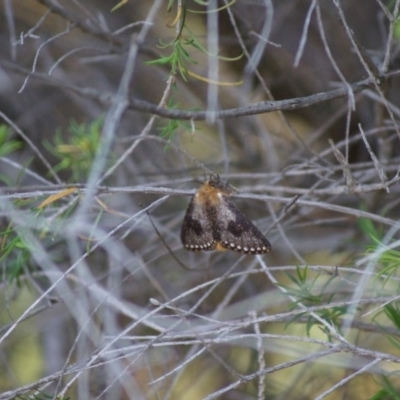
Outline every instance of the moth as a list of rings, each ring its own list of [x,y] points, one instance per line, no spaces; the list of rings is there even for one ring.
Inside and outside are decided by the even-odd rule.
[[[232,188],[228,185],[220,180],[219,175],[210,175],[209,180],[202,185],[192,198],[188,206],[183,222],[181,233],[181,240],[184,247],[190,251],[198,251],[223,250],[227,249],[246,254],[263,254],[271,252],[271,246],[269,242],[253,223],[238,209],[229,197],[233,192]]]

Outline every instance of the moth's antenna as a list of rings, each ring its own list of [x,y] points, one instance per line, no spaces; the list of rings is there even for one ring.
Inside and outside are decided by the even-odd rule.
[[[156,226],[148,210],[146,212],[153,227],[153,228],[160,239],[170,254],[176,261],[177,263],[185,269],[191,271],[192,269],[188,267],[182,262],[180,260],[174,253],[170,247],[166,242]]]

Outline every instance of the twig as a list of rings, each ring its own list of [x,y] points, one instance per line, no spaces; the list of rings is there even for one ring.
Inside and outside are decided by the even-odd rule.
[[[347,186],[349,191],[352,192],[356,186],[356,182],[352,174],[347,160],[343,155],[335,146],[333,140],[329,139],[328,141],[337,160],[341,166],[346,183],[346,187]]]
[[[385,184],[388,182],[388,178],[386,174],[379,161],[373,152],[365,136],[365,134],[362,128],[361,124],[358,125],[358,126],[367,150],[371,158],[378,173],[380,179],[383,184]],[[386,188],[386,192],[389,193],[390,191],[388,185]]]

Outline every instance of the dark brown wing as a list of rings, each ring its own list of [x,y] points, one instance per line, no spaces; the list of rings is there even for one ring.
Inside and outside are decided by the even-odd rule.
[[[271,246],[269,242],[253,223],[243,214],[227,196],[221,196],[221,201],[219,205],[215,207],[216,221],[213,226],[214,239],[227,249],[248,254],[262,254],[271,252]]]
[[[214,239],[213,235],[212,224],[210,220],[205,207],[202,207],[196,204],[194,198],[192,198],[187,209],[183,222],[181,230],[181,239],[182,243],[187,250],[194,251],[206,250],[206,251],[215,249],[217,243]]]

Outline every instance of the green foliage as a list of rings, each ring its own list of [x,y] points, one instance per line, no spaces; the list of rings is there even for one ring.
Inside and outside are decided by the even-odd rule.
[[[12,130],[8,126],[4,124],[0,124],[0,157],[4,157],[14,152],[22,147],[22,143],[19,141],[10,139],[12,134]],[[11,182],[7,176],[3,174],[0,174],[0,181],[3,181],[6,185],[10,186]]]
[[[395,280],[390,278],[398,277],[398,271],[400,264],[400,251],[397,250],[398,246],[393,246],[395,239],[390,240],[389,243],[385,244],[383,234],[377,230],[371,220],[363,218],[359,220],[359,225],[363,233],[367,236],[371,243],[367,246],[366,255],[372,256],[376,256],[376,269],[377,275],[376,282],[382,282],[382,286],[378,290],[384,289],[394,296],[395,301],[398,297],[399,288]],[[389,320],[392,324],[396,331],[400,331],[400,308],[397,301],[392,302],[384,305],[380,312],[374,318],[375,323],[380,326],[383,332],[387,332],[385,336],[396,349],[400,351],[400,340],[397,334],[392,334],[387,325],[383,327],[377,318],[383,314],[386,316],[385,321]],[[400,393],[399,388],[394,387],[388,376],[380,376],[382,389],[372,396],[369,400],[400,400]]]
[[[189,63],[196,64],[196,62],[190,55],[187,49],[188,47],[192,46],[199,49],[199,44],[194,35],[190,34],[189,38],[185,39],[182,38],[182,32],[185,26],[186,18],[186,4],[184,4],[178,15],[178,20],[173,25],[179,24],[179,31],[173,41],[169,43],[164,43],[160,40],[159,48],[165,49],[172,48],[171,54],[163,56],[155,60],[149,61],[145,64],[150,65],[158,65],[162,66],[166,65],[170,65],[170,75],[176,75],[178,71],[183,79],[183,80],[187,81],[188,72],[187,65]],[[170,0],[166,10],[170,11],[174,1]]]
[[[179,22],[179,31],[175,38],[172,42],[164,44],[161,40],[159,47],[163,49],[173,48],[169,55],[163,56],[155,60],[148,61],[146,65],[157,65],[162,66],[166,65],[170,66],[170,75],[175,75],[179,73],[183,80],[186,82],[189,74],[188,68],[188,64],[196,64],[196,62],[190,55],[188,50],[190,47],[205,52],[205,49],[200,44],[193,33],[189,31],[186,25],[186,5],[184,2],[179,16],[179,12],[178,10]],[[186,122],[176,119],[169,119],[164,125],[159,128],[161,137],[167,140],[168,143],[173,140],[176,132],[181,127],[190,130],[190,125]],[[177,109],[180,105],[172,97],[167,103],[167,108],[172,109]],[[189,38],[182,38],[182,32],[185,27],[189,32]],[[169,0],[167,8],[170,12],[175,1],[173,0]],[[164,149],[168,149],[168,145]],[[176,90],[176,85],[173,86]]]
[[[395,15],[394,12],[397,8],[396,4],[396,0],[389,0],[387,6],[388,10],[393,14],[393,35],[394,39],[398,42],[400,41],[400,21],[399,14]]]
[[[33,201],[37,202],[37,199],[19,200],[14,204],[26,221],[21,225],[10,221],[3,231],[0,231],[0,271],[1,275],[0,279],[8,283],[16,283],[19,287],[21,284],[21,277],[40,269],[36,261],[44,255],[39,252],[46,251],[45,257],[60,258],[56,252],[51,252],[50,248],[56,249],[65,248],[56,245],[56,240],[58,232],[64,228],[69,216],[73,211],[78,201],[77,200],[71,204],[61,213],[57,217],[51,220],[51,229],[46,218],[44,216],[44,209],[36,209],[32,208],[26,211],[26,205],[31,205]],[[38,249],[37,243],[41,243]]]
[[[12,133],[11,129],[6,125],[2,124],[0,124],[0,157],[3,157],[17,150],[22,147],[22,143],[20,141],[14,140],[10,140]]]
[[[394,27],[393,34],[394,37],[399,43],[400,39],[400,21],[398,20],[394,23]]]
[[[204,54],[208,54],[207,50],[196,37],[187,25],[187,12],[197,13],[199,11],[188,10],[185,0],[180,8],[177,3],[177,15],[174,22],[170,25],[173,27],[179,24],[179,30],[174,39],[168,43],[164,43],[160,40],[159,48],[164,49],[171,49],[170,53],[157,59],[146,62],[147,65],[170,66],[170,75],[174,76],[179,73],[183,80],[187,81],[189,75],[207,83],[218,84],[218,82],[210,82],[209,80],[189,71],[188,65],[197,63],[191,55],[189,50],[197,50]],[[173,139],[175,134],[180,127],[193,130],[189,124],[180,120],[175,119],[171,119],[160,128],[162,138],[166,139],[168,143]],[[172,99],[167,104],[167,108],[172,109],[178,108],[179,104]],[[228,59],[217,54],[214,56],[227,61],[235,61],[241,58],[243,54],[236,58]],[[169,0],[166,10],[170,11],[176,2],[175,0]],[[208,2],[200,0],[195,0],[196,3],[202,6],[207,6]],[[184,29],[188,36],[184,38],[182,34]],[[225,5],[215,12],[230,6]]]
[[[331,285],[336,276],[334,275],[328,278],[324,284],[319,288],[318,282],[321,280],[321,273],[317,273],[314,278],[310,277],[310,272],[307,266],[304,268],[296,267],[296,275],[287,274],[289,278],[292,282],[292,285],[280,285],[286,290],[289,295],[296,298],[296,301],[291,304],[291,309],[295,309],[298,305],[300,303],[308,307],[327,305],[328,308],[314,312],[340,331],[341,319],[346,312],[346,306],[336,307],[329,307],[337,290],[330,290],[330,294],[325,293],[327,288]],[[320,325],[320,322],[310,315],[309,314],[306,325],[307,334],[309,335],[311,329],[315,324]],[[286,326],[303,317],[306,313],[294,316],[286,325]],[[325,279],[326,275],[323,276]]]
[[[376,266],[375,271],[377,272],[376,281],[382,282],[381,290],[385,289],[386,284],[394,282],[391,278],[398,277],[398,272],[400,265],[400,251],[398,250],[399,246],[395,246],[395,239],[390,240],[388,244],[384,237],[384,236],[369,219],[361,218],[358,223],[363,233],[366,235],[370,242],[366,249],[365,255],[374,258],[376,261]],[[394,309],[389,309],[385,307],[385,312],[388,317],[393,316]],[[393,284],[388,289],[389,291],[393,291]],[[398,326],[400,329],[400,325],[394,324]],[[395,323],[394,319],[391,320]]]
[[[28,199],[30,200],[19,200],[14,203],[17,209],[24,222],[20,224],[16,222],[9,222],[2,232],[0,230],[0,266],[1,276],[0,280],[10,283],[16,283],[19,287],[21,284],[21,277],[26,275],[38,269],[37,259],[39,259],[43,256],[42,249],[46,249],[46,258],[49,254],[48,248],[50,243],[55,244],[54,239],[54,233],[51,237],[48,233],[46,221],[43,217],[42,210],[26,210],[26,206],[37,200]],[[57,220],[52,223],[56,224]]]
[[[394,303],[392,304],[388,304],[384,307],[384,311],[386,315],[393,323],[396,328],[400,331],[400,312],[398,303]]]
[[[170,74],[175,76],[178,72],[184,81],[186,81],[189,74],[188,69],[188,63],[196,64],[196,62],[190,55],[188,49],[190,47],[204,51],[205,51],[193,34],[191,32],[189,38],[183,39],[181,35],[185,24],[186,18],[185,5],[180,18],[180,30],[176,37],[172,42],[165,44],[161,42],[160,48],[165,49],[172,48],[171,54],[163,56],[155,60],[149,61],[145,64],[150,65],[157,65],[161,66],[168,65],[170,66]],[[164,138],[168,143],[173,140],[175,135],[179,128],[184,128],[184,130],[190,130],[191,128],[189,123],[178,119],[168,119],[166,123],[159,128],[160,133],[160,137]],[[167,109],[175,109],[180,107],[180,104],[173,99],[175,98],[170,98],[167,102]],[[170,1],[168,5],[168,11],[170,10],[174,1]],[[175,83],[172,88],[176,89]],[[164,149],[168,149],[168,145]]]
[[[373,241],[377,240],[382,237],[382,233],[378,231],[371,220],[366,218],[359,218],[357,222],[361,230],[364,234],[366,236],[371,240]],[[361,207],[362,210],[365,207]]]
[[[45,212],[44,208],[38,209],[32,208],[29,210],[24,209],[27,203],[31,203],[34,200],[24,201],[18,201],[15,206],[25,218],[24,224],[20,225],[13,222],[9,222],[6,228],[0,232],[0,280],[9,283],[15,283],[21,287],[21,277],[25,276],[39,269],[38,261],[44,257],[59,261],[63,257],[62,253],[66,247],[59,245],[58,233],[64,229],[79,200],[78,196],[75,201],[71,203],[61,212],[56,208],[56,218],[47,218]],[[53,202],[46,206],[48,208],[53,207],[58,207],[59,198],[58,202]],[[101,211],[95,223],[97,224],[102,215]]]
[[[20,286],[22,277],[38,269],[37,261],[41,256],[40,252],[42,247],[48,256],[55,257],[56,253],[51,253],[50,249],[55,244],[54,240],[75,208],[78,199],[60,212],[56,212],[56,217],[49,219],[45,218],[46,208],[58,207],[63,198],[61,190],[59,199],[56,195],[49,196],[46,200],[52,200],[47,204],[37,209],[31,208],[33,203],[38,205],[38,199],[16,200],[14,204],[20,215],[27,215],[23,224],[8,220],[0,233],[0,265],[1,279],[10,283],[15,282]],[[53,143],[46,143],[46,147],[58,158],[59,162],[54,169],[58,171],[64,171],[70,174],[73,181],[84,179],[90,170],[101,140],[101,130],[103,122],[100,118],[88,124],[82,124],[72,121],[66,134],[57,129]],[[21,146],[18,142],[9,140],[11,132],[3,126],[0,126],[0,152],[2,156],[9,154]],[[36,244],[40,243],[39,249]]]
[[[164,149],[167,150],[170,142],[174,139],[175,135],[180,127],[187,131],[191,130],[191,125],[187,121],[176,119],[169,119],[164,121],[166,122],[158,128],[160,132],[160,137],[164,139],[168,142]],[[173,109],[179,108],[180,104],[175,102],[172,97],[167,103],[168,108]]]
[[[14,281],[20,286],[20,279],[21,275],[33,270],[31,261],[32,257],[31,254],[35,251],[35,247],[32,243],[25,227],[16,228],[9,224],[7,228],[2,232],[0,232],[0,242],[1,246],[0,251],[0,266],[2,266],[1,276],[7,281],[11,283]]]
[[[48,150],[61,161],[54,167],[55,172],[62,171],[67,171],[71,173],[70,181],[77,182],[86,179],[91,167],[101,140],[101,131],[103,123],[103,119],[99,118],[88,124],[85,123],[79,124],[72,119],[66,135],[60,128],[56,131],[54,139],[54,144],[47,142],[45,144]]]
[[[191,39],[175,40],[171,43],[165,44],[160,45],[161,48],[165,48],[172,47],[172,50],[171,54],[148,62],[145,64],[150,65],[170,65],[170,74],[175,75],[179,72],[182,78],[187,82],[188,71],[187,67],[188,63],[196,64],[196,61],[191,57],[189,53],[185,48],[189,46],[194,46],[196,42],[192,37]]]
[[[397,330],[400,331],[400,310],[396,301],[391,303],[387,304],[383,307],[383,312],[385,315],[392,323]],[[400,349],[400,340],[396,335],[392,335],[388,329],[382,326],[382,331],[386,331],[388,340],[390,341],[392,345],[398,349]],[[382,313],[378,313],[374,318],[374,320],[377,320],[377,317]],[[378,326],[380,324],[377,322]]]
[[[395,388],[391,382],[388,377],[384,376],[381,377],[382,381],[382,389],[377,392],[376,394],[369,398],[369,400],[400,400],[400,392],[399,388]]]
[[[388,248],[380,255],[379,259],[381,267],[378,276],[384,278],[384,283],[389,282],[390,278],[397,275],[398,269],[400,265],[400,251]],[[379,248],[380,249],[382,248],[382,244],[378,243],[376,247],[371,246],[368,250],[368,252],[373,253]]]
[[[361,219],[359,223],[361,229],[369,238],[372,244],[368,245],[366,253],[368,255],[376,255],[378,259],[378,278],[383,278],[383,288],[388,281],[389,281],[391,277],[396,276],[400,265],[400,251],[390,245],[396,241],[391,240],[389,244],[382,243],[383,236],[375,227],[371,221],[366,219]]]

